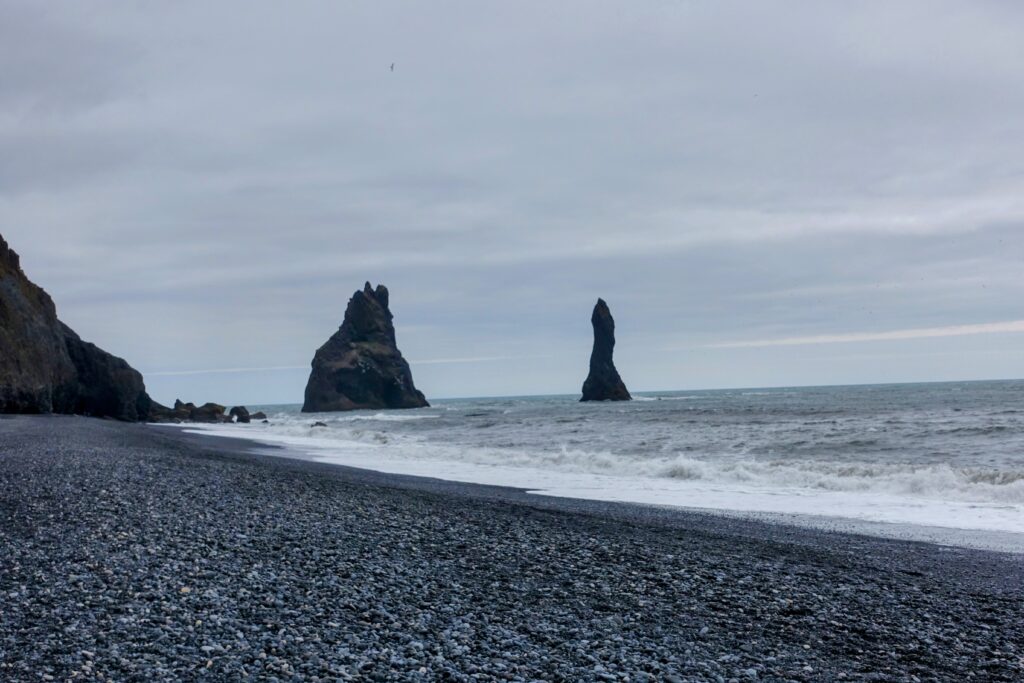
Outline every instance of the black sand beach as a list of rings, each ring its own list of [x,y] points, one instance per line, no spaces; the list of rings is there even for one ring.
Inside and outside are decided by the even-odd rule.
[[[166,429],[81,418],[0,416],[0,680],[181,680],[728,681],[732,680],[1019,681],[1024,677],[1024,557],[833,533],[694,513],[530,496],[520,491],[405,478],[261,455],[245,442],[206,439]]]

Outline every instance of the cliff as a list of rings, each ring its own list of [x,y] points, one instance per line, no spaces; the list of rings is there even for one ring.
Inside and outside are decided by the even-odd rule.
[[[83,340],[72,330],[58,320],[54,303],[48,294],[29,280],[20,267],[20,258],[0,235],[0,413],[72,413],[134,421],[147,419],[153,403],[145,390],[142,376],[124,361]]]

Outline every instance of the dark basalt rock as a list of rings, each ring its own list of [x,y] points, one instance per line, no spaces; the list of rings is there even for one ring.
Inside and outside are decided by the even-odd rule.
[[[609,309],[604,300],[599,298],[593,312],[591,320],[594,332],[594,342],[591,356],[589,373],[583,385],[581,401],[614,401],[631,400],[631,396],[615,367],[613,361],[613,352],[615,343],[614,322]]]
[[[302,412],[322,412],[364,409],[389,409],[425,407],[429,405],[422,393],[415,388],[409,366],[397,348],[387,288],[380,284],[374,290],[367,281],[363,290],[356,292],[349,301],[341,327],[316,353],[312,363],[312,371],[307,384]]]
[[[193,402],[184,403],[180,399],[176,400],[172,409],[157,405],[150,412],[149,422],[170,422],[229,423],[235,421],[236,416],[240,417],[237,422],[249,422],[251,418],[244,407],[238,407],[232,408],[230,413],[226,412],[226,406],[210,402],[197,407]],[[247,419],[242,419],[242,415]]]
[[[61,322],[69,355],[76,370],[76,388],[73,402],[68,412],[79,414],[114,417],[125,421],[142,421],[148,418],[154,403],[146,392],[142,376],[124,360],[114,356],[83,340],[72,330]]]
[[[229,415],[236,423],[243,423],[247,424],[251,422],[251,417],[247,409],[243,405],[230,408]]]
[[[142,377],[124,361],[83,340],[57,318],[55,305],[47,293],[30,281],[21,269],[19,257],[0,235],[0,413],[56,413],[79,414],[133,421],[147,419],[154,404],[146,393]]]
[[[195,422],[215,423],[224,422],[230,422],[231,418],[225,414],[226,407],[212,402],[208,402],[197,408],[193,407],[190,412],[189,420]]]
[[[256,412],[250,415],[250,419],[253,421],[267,421],[267,415],[261,411]]]
[[[186,404],[179,400],[176,400],[172,409],[155,403],[151,408],[149,416],[149,421],[158,423],[165,422],[184,422],[189,420],[191,412],[196,407],[190,403]]]

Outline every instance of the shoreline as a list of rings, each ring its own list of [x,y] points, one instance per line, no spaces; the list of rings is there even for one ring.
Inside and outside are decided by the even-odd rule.
[[[166,427],[205,439],[235,441],[267,456],[287,458],[358,471],[366,471],[389,477],[407,478],[415,488],[417,479],[426,482],[447,482],[463,487],[487,487],[516,493],[515,499],[527,504],[540,497],[575,501],[577,510],[583,501],[607,505],[635,506],[640,508],[662,510],[666,513],[709,515],[775,525],[791,526],[828,532],[862,535],[893,540],[931,543],[938,545],[1024,555],[1024,533],[983,529],[970,529],[908,523],[877,521],[839,516],[704,507],[642,502],[635,500],[577,496],[539,487],[520,487],[414,474],[321,460],[315,454],[296,445],[277,443],[271,440],[261,440],[258,434],[250,435],[242,433],[236,436],[209,432],[202,425],[186,424],[176,425],[161,424],[153,426]]]
[[[693,512],[532,495],[518,490],[398,476],[267,455],[262,444],[76,417],[17,417],[0,418],[0,577],[0,679],[26,680],[104,677],[128,681],[183,679],[384,680],[832,681],[837,680],[1019,680],[1024,674],[1024,560],[1017,555],[824,531]]]

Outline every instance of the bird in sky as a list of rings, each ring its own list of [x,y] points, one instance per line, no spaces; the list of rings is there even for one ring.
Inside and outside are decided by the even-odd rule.
[[[390,71],[394,72],[395,63],[391,63],[390,67]]]

